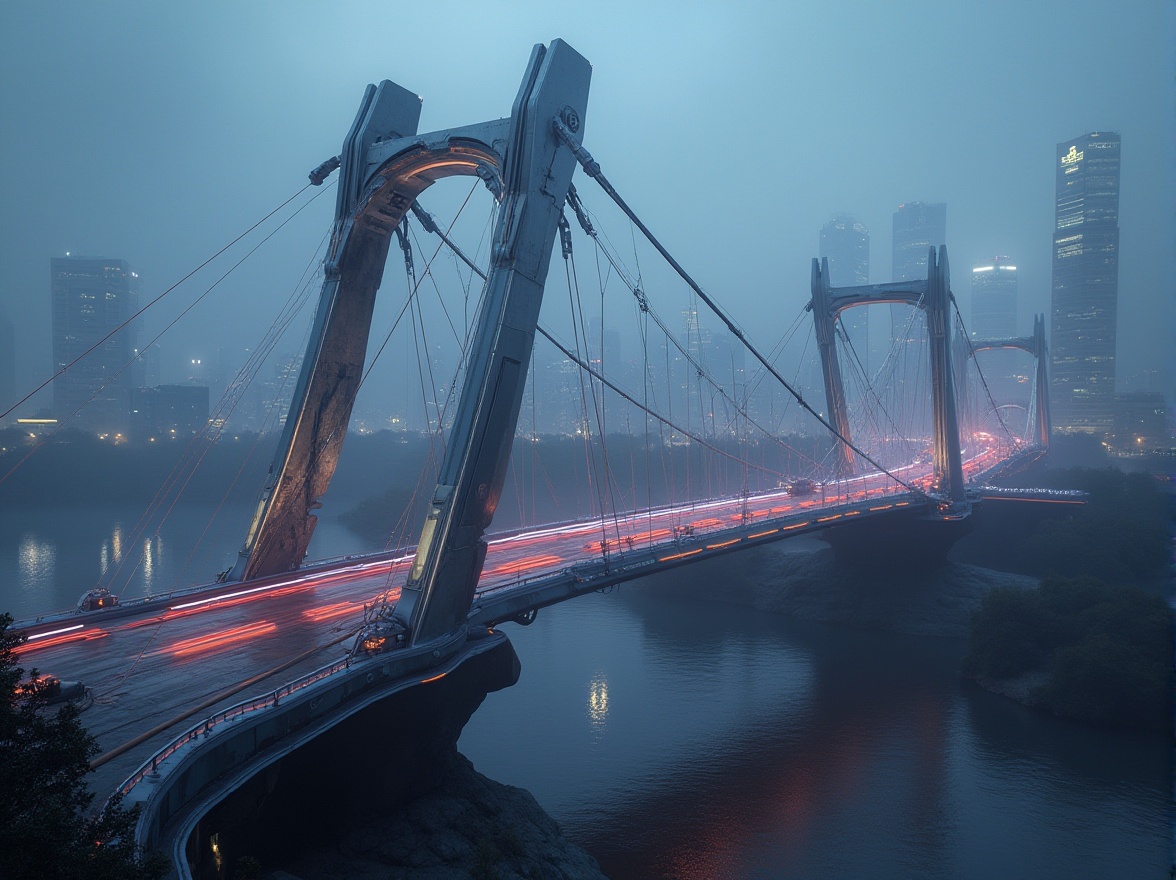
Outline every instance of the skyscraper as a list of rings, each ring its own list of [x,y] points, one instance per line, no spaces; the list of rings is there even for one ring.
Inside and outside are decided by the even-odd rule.
[[[931,247],[937,248],[946,242],[946,203],[909,202],[901,205],[893,215],[892,232],[892,281],[926,280],[928,253]],[[909,307],[894,304],[891,308],[891,328],[892,340],[902,338],[909,315]]]
[[[1011,338],[1016,335],[1017,317],[1017,284],[1016,265],[1011,265],[1007,256],[995,256],[985,264],[972,269],[970,336],[974,339],[986,340]]]
[[[1055,428],[1109,435],[1114,427],[1115,364],[1119,235],[1118,214],[1120,159],[1120,136],[1113,132],[1093,132],[1058,145],[1055,161],[1056,209],[1053,255],[1051,318],[1051,403]]]
[[[893,215],[892,238],[892,277],[894,281],[926,280],[927,262],[929,248],[944,245],[946,238],[946,203],[911,202],[900,205]]]
[[[138,307],[138,277],[122,259],[68,257],[51,259],[52,341],[55,377],[53,395],[55,413],[59,419],[71,418],[72,426],[101,433],[128,433],[132,372],[129,365],[137,347],[136,328],[131,319]]]
[[[849,215],[837,215],[822,227],[819,238],[819,257],[828,260],[830,284],[835,287],[855,286],[869,284],[869,234],[867,228]],[[840,320],[859,358],[869,371],[868,308],[855,308],[842,313]]]
[[[895,282],[927,279],[929,249],[945,244],[946,234],[946,203],[909,202],[899,206],[893,215],[892,228],[892,277]],[[912,308],[905,305],[890,305],[891,340],[894,346],[896,375],[905,379],[926,373],[926,345],[918,315],[912,315]]]

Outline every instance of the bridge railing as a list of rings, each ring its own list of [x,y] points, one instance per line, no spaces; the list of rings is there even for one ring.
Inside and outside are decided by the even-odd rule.
[[[206,718],[176,737],[153,754],[129,777],[116,790],[116,794],[126,796],[141,782],[157,773],[158,765],[192,742],[210,734],[214,727],[253,712],[279,705],[281,699],[352,666],[356,659],[349,657],[321,667],[287,683],[272,691],[241,702],[226,708]]]

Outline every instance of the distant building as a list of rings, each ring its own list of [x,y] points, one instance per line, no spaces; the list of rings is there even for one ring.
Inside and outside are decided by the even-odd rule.
[[[946,238],[946,203],[909,202],[899,206],[892,219],[892,280],[896,282],[927,280],[929,250],[944,245]],[[898,376],[909,377],[923,372],[925,341],[914,328],[920,326],[917,322],[911,325],[913,332],[907,333],[907,327],[912,318],[912,307],[894,304],[890,308],[891,338],[898,346]]]
[[[1165,400],[1160,392],[1116,393],[1115,398],[1114,444],[1116,451],[1123,453],[1139,453],[1169,447],[1171,443]]]
[[[835,287],[869,285],[869,234],[867,228],[849,215],[837,215],[821,228],[819,238],[819,257],[828,261],[830,284]],[[842,312],[840,319],[858,357],[868,372],[870,368],[868,323],[868,308],[860,307]]]
[[[1093,132],[1058,145],[1055,162],[1056,197],[1051,314],[1051,404],[1055,428],[1109,436],[1114,429],[1119,237],[1118,214],[1120,165],[1120,136],[1112,132]]]
[[[1004,256],[995,256],[988,263],[972,268],[971,295],[971,318],[969,327],[971,338],[985,340],[1010,338],[1016,336],[1017,318],[1017,268]]]
[[[138,276],[123,259],[68,257],[51,259],[52,346],[54,366],[53,409],[59,419],[70,419],[71,426],[98,433],[115,435],[129,431],[130,397],[136,372],[129,366],[137,348],[137,326],[131,319],[138,308]]]
[[[892,238],[892,281],[926,280],[927,275],[927,261],[929,249],[933,247],[937,248],[946,242],[946,203],[909,202],[901,205],[893,215]]]
[[[130,436],[137,443],[190,438],[205,428],[209,418],[209,387],[190,385],[163,385],[155,387],[133,389],[131,396],[132,401]]]
[[[1007,256],[995,256],[982,265],[973,267],[971,275],[971,316],[967,327],[972,341],[1008,339],[1017,336],[1017,269]],[[1021,351],[997,350],[981,355],[983,375],[988,389],[997,404],[1026,405],[1031,386],[1026,355]]]

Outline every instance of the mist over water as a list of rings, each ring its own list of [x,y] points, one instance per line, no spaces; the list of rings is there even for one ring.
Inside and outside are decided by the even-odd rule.
[[[466,728],[459,746],[483,774],[531,790],[573,840],[585,846],[614,880],[645,878],[916,877],[1160,877],[1166,866],[1171,748],[1160,738],[1099,731],[1053,719],[961,682],[958,669],[965,646],[961,640],[902,636],[807,623],[719,603],[685,603],[643,595],[639,587],[624,587],[619,595],[592,596],[542,612],[531,628],[506,627],[524,666],[517,686],[490,696]]]
[[[891,634],[802,622],[744,607],[667,596],[664,581],[655,597],[634,584],[542,611],[532,627],[505,626],[523,664],[522,680],[510,690],[489,695],[464,731],[459,747],[483,774],[528,789],[574,841],[588,848],[613,880],[661,878],[1159,877],[1167,864],[1171,746],[1160,738],[1098,730],[1054,719],[964,683],[958,673],[963,640]],[[226,507],[189,562],[189,550],[204,532],[215,505],[178,508],[146,553],[129,539],[138,512],[111,506],[73,509],[50,508],[0,512],[0,607],[21,616],[71,606],[110,563],[136,569],[125,596],[164,591],[227,566],[248,520],[249,505]],[[366,549],[333,518],[323,518],[311,549],[316,558]]]

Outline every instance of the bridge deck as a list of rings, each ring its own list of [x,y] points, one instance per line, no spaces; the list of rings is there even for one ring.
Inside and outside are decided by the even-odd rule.
[[[116,616],[101,611],[72,617],[86,627],[58,635],[47,634],[20,650],[21,664],[69,680],[81,680],[93,689],[93,701],[82,718],[105,752],[157,726],[168,725],[157,734],[100,767],[92,781],[96,791],[108,793],[173,736],[208,715],[342,657],[362,619],[364,605],[387,593],[393,602],[409,559],[400,553],[340,561],[337,567],[310,573],[298,572],[257,592],[240,584],[221,584],[141,612]],[[589,522],[571,523],[492,538],[471,619],[484,623],[688,561],[701,556],[827,527],[840,517],[878,515],[910,504],[910,496],[895,494],[884,475],[870,475],[844,483],[839,496],[790,497],[785,491],[671,507]],[[605,566],[600,541],[608,541],[609,561]],[[246,679],[247,689],[227,692]]]

